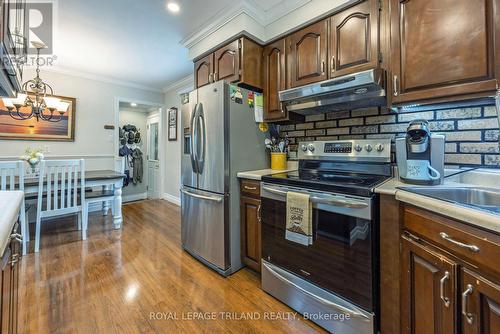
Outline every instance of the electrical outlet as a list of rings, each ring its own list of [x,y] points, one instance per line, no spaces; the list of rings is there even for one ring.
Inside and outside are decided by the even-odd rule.
[[[43,148],[43,152],[46,154],[50,153],[50,147],[47,145],[46,144]]]

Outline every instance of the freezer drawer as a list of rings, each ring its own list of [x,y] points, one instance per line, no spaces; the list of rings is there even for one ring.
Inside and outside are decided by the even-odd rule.
[[[228,227],[226,223],[226,214],[228,202],[226,196],[198,190],[193,188],[183,187],[181,190],[181,230],[182,244],[184,249],[207,262],[220,269],[225,270],[230,266],[228,240]]]

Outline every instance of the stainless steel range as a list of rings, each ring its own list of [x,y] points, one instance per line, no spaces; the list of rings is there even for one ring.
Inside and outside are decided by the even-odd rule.
[[[378,199],[373,189],[391,176],[391,140],[348,140],[344,141],[321,141],[302,143],[299,148],[299,170],[291,173],[274,174],[263,178],[261,193],[262,199],[262,289],[301,313],[307,318],[334,333],[350,334],[375,333],[378,326],[378,228],[377,217]],[[306,246],[286,239],[286,226],[287,196],[289,192],[308,193],[312,209],[312,244]]]

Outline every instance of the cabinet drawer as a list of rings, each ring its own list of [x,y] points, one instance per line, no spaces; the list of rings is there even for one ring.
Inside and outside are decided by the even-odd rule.
[[[500,236],[496,234],[485,231],[433,213],[412,207],[405,207],[404,212],[404,227],[411,232],[436,245],[446,250],[460,258],[468,261],[472,264],[480,266],[487,270],[500,274],[500,268],[498,265],[498,259],[500,256]]]
[[[259,181],[247,180],[242,180],[241,183],[241,191],[242,195],[245,195],[255,197],[260,197],[260,183]]]

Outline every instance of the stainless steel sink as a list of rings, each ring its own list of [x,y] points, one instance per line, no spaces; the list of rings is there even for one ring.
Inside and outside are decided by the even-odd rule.
[[[454,203],[461,205],[486,210],[500,215],[500,189],[483,187],[475,187],[473,188],[463,187],[402,187],[400,189],[417,194],[434,198]]]

